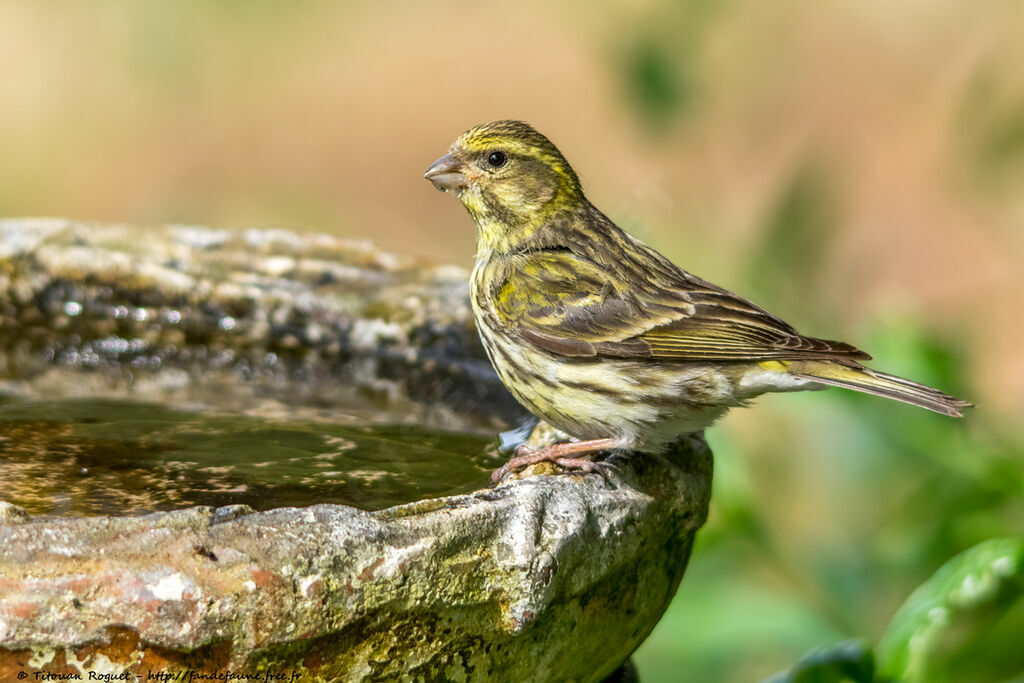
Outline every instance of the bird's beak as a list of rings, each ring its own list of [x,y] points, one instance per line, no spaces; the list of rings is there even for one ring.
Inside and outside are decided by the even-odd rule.
[[[424,175],[437,189],[444,192],[463,189],[467,186],[467,179],[463,172],[464,167],[461,161],[450,154],[446,154],[431,165]]]

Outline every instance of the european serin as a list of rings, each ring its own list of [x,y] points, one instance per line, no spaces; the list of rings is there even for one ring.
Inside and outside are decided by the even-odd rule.
[[[588,455],[604,450],[656,451],[680,434],[701,430],[734,406],[743,405],[761,393],[842,387],[901,401],[957,418],[969,404],[932,388],[862,366],[870,356],[848,344],[803,336],[788,324],[749,301],[680,269],[659,253],[624,232],[585,198],[578,177],[558,149],[545,137],[523,122],[499,121],[474,127],[459,137],[425,175],[439,190],[454,191],[478,227],[478,249],[471,281],[472,305],[481,339],[492,364],[506,387],[530,412],[578,440],[519,455],[494,474],[497,481],[514,468],[549,459],[565,467],[592,469]]]

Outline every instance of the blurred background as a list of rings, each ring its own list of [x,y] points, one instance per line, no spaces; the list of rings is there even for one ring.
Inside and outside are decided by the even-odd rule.
[[[330,2],[26,2],[0,1],[0,215],[225,227],[280,227],[372,239],[388,248],[470,268],[474,249],[473,224],[455,199],[434,192],[421,173],[468,126],[498,118],[524,118],[550,137],[575,166],[591,199],[612,218],[689,270],[752,298],[811,335],[846,339],[874,354],[877,367],[941,387],[980,404],[963,422],[841,391],[767,397],[752,411],[738,411],[708,433],[717,457],[712,513],[676,601],[635,658],[642,681],[751,681],[785,668],[810,649],[858,636],[873,644],[908,593],[950,557],[984,539],[1024,530],[1024,429],[1024,69],[1024,7],[1012,0],[972,3],[937,0],[756,3],[752,0],[612,3]]]

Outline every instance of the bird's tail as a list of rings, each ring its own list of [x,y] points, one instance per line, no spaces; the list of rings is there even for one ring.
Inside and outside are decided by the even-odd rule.
[[[789,370],[793,376],[814,381],[822,384],[849,389],[899,401],[920,407],[952,417],[963,417],[962,409],[974,405],[970,402],[964,401],[930,387],[896,376],[880,372],[852,362],[842,363],[827,361],[800,361],[791,363]]]

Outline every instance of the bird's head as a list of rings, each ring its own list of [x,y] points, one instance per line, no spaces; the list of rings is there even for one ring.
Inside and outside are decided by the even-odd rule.
[[[426,171],[425,175],[440,191],[453,191],[473,217],[479,229],[481,245],[484,249],[502,251],[525,239],[555,213],[571,209],[581,201],[583,196],[578,177],[554,144],[526,123],[515,121],[498,121],[477,126],[460,135],[445,154]]]

